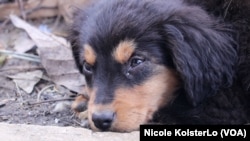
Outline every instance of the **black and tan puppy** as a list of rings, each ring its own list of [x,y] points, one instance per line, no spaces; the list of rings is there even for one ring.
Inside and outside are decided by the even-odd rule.
[[[92,129],[99,131],[116,131],[120,132],[138,130],[139,125],[149,123],[178,124],[245,124],[250,122],[250,17],[250,2],[246,0],[209,0],[205,1],[195,0],[99,0],[84,10],[77,10],[70,38],[76,63],[80,71],[86,76],[87,90],[89,96],[88,107],[88,118]],[[76,102],[81,104],[80,99]]]

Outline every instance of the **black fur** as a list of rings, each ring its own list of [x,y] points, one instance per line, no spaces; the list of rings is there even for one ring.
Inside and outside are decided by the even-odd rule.
[[[111,72],[107,72],[109,75],[108,79],[117,80],[115,84],[110,84],[113,87],[120,83],[124,83],[125,79],[112,77],[111,74],[118,74],[121,66],[114,64],[109,56],[112,50],[120,41],[128,39],[135,40],[138,44],[138,48],[149,53],[158,59],[158,63],[165,65],[176,70],[181,78],[182,86],[177,92],[178,96],[173,103],[168,105],[156,113],[153,122],[160,122],[172,124],[178,123],[193,124],[244,124],[250,122],[250,17],[250,3],[246,0],[209,0],[205,1],[195,0],[158,0],[154,1],[148,0],[104,0],[84,11],[77,10],[70,38],[73,49],[73,53],[77,64],[81,72],[83,67],[82,51],[82,44],[87,43],[93,46],[97,54],[102,54],[105,59],[109,58],[111,64],[106,64],[98,71],[105,71],[105,68],[113,65],[117,65],[118,69],[115,69]],[[101,80],[106,81],[107,77],[101,76]],[[139,78],[135,83],[140,83]],[[130,80],[125,83],[132,83]]]

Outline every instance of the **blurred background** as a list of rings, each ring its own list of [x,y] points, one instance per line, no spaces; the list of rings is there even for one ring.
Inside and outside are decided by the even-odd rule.
[[[87,127],[87,120],[80,120],[75,117],[74,113],[71,109],[71,104],[76,95],[82,94],[86,96],[84,88],[85,84],[84,78],[77,70],[74,63],[71,52],[70,45],[67,41],[68,31],[72,22],[72,16],[75,9],[87,7],[89,3],[93,1],[89,0],[0,0],[0,122],[28,124],[66,126],[80,126]]]

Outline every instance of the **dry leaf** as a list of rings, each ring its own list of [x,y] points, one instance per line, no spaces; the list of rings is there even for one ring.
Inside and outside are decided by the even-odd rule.
[[[8,76],[8,77],[13,79],[13,80],[19,87],[25,91],[25,92],[30,93],[33,91],[35,85],[39,82],[43,75],[43,72],[40,70],[34,70],[36,71],[24,72],[18,73],[14,75]]]
[[[69,45],[65,39],[61,37],[58,37],[52,34],[48,33],[44,33],[40,31],[40,30],[26,22],[18,17],[14,15],[10,15],[10,18],[13,24],[17,27],[25,30],[38,47],[43,48],[49,47],[48,48],[54,47],[63,46],[69,49],[70,48]]]
[[[56,36],[50,33],[44,33],[17,17],[18,16],[11,15],[10,18],[13,24],[17,27],[24,29],[35,43],[38,47],[38,51],[39,55],[41,58],[41,62],[42,64],[52,81],[59,85],[62,85],[73,91],[80,93],[84,93],[85,78],[84,80],[84,78],[77,69],[73,58],[69,43],[64,38]]]
[[[23,35],[19,37],[14,43],[14,47],[16,51],[16,52],[20,53],[24,53],[29,50],[33,48],[32,47],[36,44],[26,35]]]

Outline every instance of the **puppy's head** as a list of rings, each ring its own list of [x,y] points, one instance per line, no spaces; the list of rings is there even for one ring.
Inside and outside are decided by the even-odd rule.
[[[141,0],[129,1],[105,0],[96,3],[84,11],[76,11],[75,22],[72,27],[71,38],[71,43],[73,47],[73,54],[79,69],[86,76],[87,90],[89,95],[88,112],[88,116],[91,128],[95,130],[128,131],[138,130],[140,124],[148,123],[159,109],[170,104],[175,98],[177,89],[182,88],[185,90],[187,98],[192,105],[196,105],[205,98],[210,95],[215,93],[220,87],[230,84],[232,80],[233,67],[237,58],[236,51],[233,46],[233,40],[227,29],[220,25],[198,7],[192,6],[188,6],[181,1],[175,0],[166,1],[162,0],[154,1],[139,1]]]

